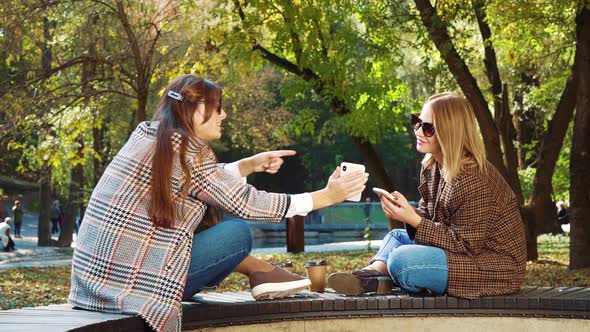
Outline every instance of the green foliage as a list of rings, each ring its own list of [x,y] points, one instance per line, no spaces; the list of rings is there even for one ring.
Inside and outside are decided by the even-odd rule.
[[[528,167],[524,169],[520,169],[518,172],[522,190],[524,198],[525,197],[530,197],[530,195],[533,189],[533,185],[534,177],[536,173],[536,168],[530,167]]]
[[[224,92],[225,109],[228,114],[226,139],[230,140],[232,148],[253,153],[266,150],[272,150],[282,148],[290,143],[288,136],[280,130],[281,126],[285,125],[292,116],[283,106],[279,90],[282,83],[282,75],[277,71],[269,67],[257,71],[250,71],[250,80],[244,80],[240,82],[231,82],[225,87]]]
[[[575,39],[575,26],[574,21],[576,9],[576,1],[562,0],[553,1],[533,0],[522,1],[518,0],[510,0],[508,1],[493,1],[487,6],[489,23],[494,32],[494,44],[499,51],[499,55],[502,61],[513,69],[513,74],[518,75],[523,71],[534,70],[540,78],[554,75],[570,65],[573,60],[573,55]]]
[[[292,63],[300,69],[314,73],[315,77],[307,80],[294,95],[305,96],[311,89],[325,99],[334,115],[324,118],[321,110],[314,116],[310,114],[313,109],[301,107],[294,110],[298,115],[288,128],[296,134],[309,133],[313,122],[320,118],[319,136],[329,138],[336,134],[341,133],[364,138],[373,143],[379,142],[384,133],[394,129],[395,118],[404,112],[408,97],[407,89],[399,80],[392,69],[400,65],[399,49],[393,41],[396,38],[382,38],[387,35],[395,37],[396,31],[389,26],[373,23],[383,18],[386,7],[383,3],[347,1],[335,1],[294,2],[288,1],[252,1],[233,9],[235,21],[241,21],[235,34],[245,45],[229,54],[239,59],[247,45],[261,45],[280,57]],[[336,100],[340,100],[345,104],[337,106],[330,104]],[[243,19],[236,15],[241,9],[244,14]],[[333,121],[333,116],[343,116]]]

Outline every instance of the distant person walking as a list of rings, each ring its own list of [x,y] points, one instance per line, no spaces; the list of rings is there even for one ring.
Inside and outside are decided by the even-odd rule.
[[[368,221],[370,217],[371,213],[371,197],[367,196],[365,200],[364,206],[363,206],[365,217],[366,220]]]
[[[10,236],[10,225],[11,219],[10,217],[6,217],[3,222],[0,223],[0,236],[2,243],[2,247],[4,252],[14,251],[15,250],[15,246],[14,242]]]
[[[50,216],[51,221],[52,225],[51,230],[51,234],[55,233],[59,234],[60,230],[59,224],[60,224],[62,217],[62,209],[59,203],[59,200],[54,200],[54,201],[51,207]]]
[[[20,201],[19,200],[15,200],[14,205],[12,208],[13,214],[13,219],[15,230],[14,235],[15,233],[15,238],[22,238],[20,230],[21,230],[21,226],[23,221],[23,212]]]
[[[563,201],[557,201],[556,204],[558,220],[559,225],[561,229],[564,233],[570,233],[569,216],[568,210],[567,210]]]
[[[558,220],[561,225],[569,224],[569,215],[567,210],[563,201],[559,201],[556,203],[558,218]]]

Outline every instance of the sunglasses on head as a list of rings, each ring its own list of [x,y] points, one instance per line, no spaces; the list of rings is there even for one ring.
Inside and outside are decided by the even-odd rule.
[[[434,125],[431,123],[423,122],[419,117],[417,114],[411,114],[411,123],[415,132],[422,128],[422,131],[425,137],[431,137],[434,135],[435,131]]]

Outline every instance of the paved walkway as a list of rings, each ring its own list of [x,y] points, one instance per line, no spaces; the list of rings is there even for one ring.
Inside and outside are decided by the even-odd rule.
[[[24,238],[18,239],[14,238],[14,225],[11,223],[11,235],[15,243],[16,250],[13,252],[4,252],[0,251],[0,270],[19,267],[40,267],[66,265],[71,264],[71,249],[51,247],[37,247],[38,215],[25,212],[21,229],[21,234]],[[57,240],[59,234],[53,234],[52,239]]]
[[[0,251],[0,270],[22,267],[42,267],[67,265],[71,264],[71,249],[66,248],[42,247],[37,247],[37,215],[29,213],[25,213],[21,232],[23,239],[14,239],[16,248],[16,251],[7,253]],[[342,242],[314,245],[305,245],[305,252],[318,252],[352,250],[363,250],[367,248],[367,241],[353,241],[349,242]],[[265,254],[286,253],[286,246],[270,248],[254,248],[252,254]],[[371,241],[371,248],[377,249],[382,241],[378,240],[376,241]],[[53,239],[57,240],[57,235],[53,234]],[[76,246],[74,241],[72,247]],[[13,235],[13,229],[10,234]]]

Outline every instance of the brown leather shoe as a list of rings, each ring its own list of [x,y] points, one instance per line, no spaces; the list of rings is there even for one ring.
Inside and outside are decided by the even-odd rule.
[[[347,272],[339,272],[330,274],[328,278],[328,287],[331,288],[337,292],[349,296],[356,296],[367,293],[374,293],[380,295],[391,294],[391,291],[394,285],[394,282],[388,274],[384,274],[374,270],[357,270],[359,271]]]
[[[274,266],[273,270],[268,272],[254,272],[250,273],[249,277],[252,295],[257,300],[279,298],[291,296],[300,291],[307,289],[312,282],[308,279],[287,271],[277,266]]]

